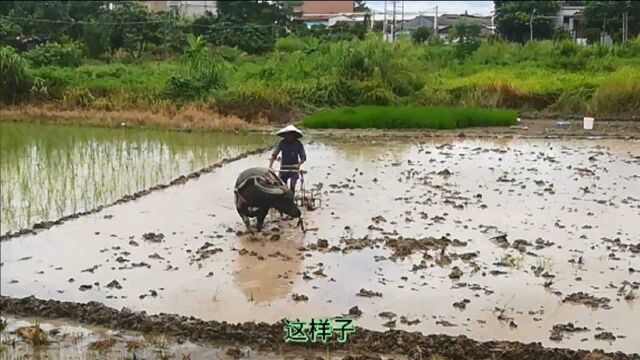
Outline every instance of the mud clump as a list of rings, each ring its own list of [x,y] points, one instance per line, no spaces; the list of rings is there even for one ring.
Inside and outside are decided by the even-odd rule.
[[[353,306],[353,307],[349,309],[348,314],[349,315],[354,317],[358,317],[362,316],[363,312],[360,310],[358,306]]]
[[[462,310],[464,310],[465,309],[467,304],[471,302],[470,301],[469,299],[464,299],[461,301],[453,303],[453,306]]]
[[[411,326],[414,325],[418,325],[416,324],[420,323],[420,319],[409,320],[406,316],[401,316],[400,318],[400,322],[403,324]]]
[[[595,309],[600,308],[607,309],[611,309],[611,306],[609,305],[610,299],[605,297],[601,297],[599,298],[589,294],[582,292],[574,293],[567,296],[563,299],[563,303],[568,302],[578,304],[583,304],[590,307]]]
[[[326,343],[284,343],[283,339],[285,322],[281,321],[273,324],[248,322],[236,324],[214,321],[205,321],[197,318],[164,313],[149,315],[144,312],[134,312],[126,308],[119,310],[114,309],[97,302],[80,303],[64,302],[53,300],[42,300],[31,297],[19,299],[0,296],[0,307],[3,313],[46,318],[63,318],[92,325],[103,326],[125,330],[160,333],[166,336],[175,336],[195,342],[228,342],[249,346],[261,351],[282,351],[306,348],[324,350],[327,345],[339,347],[345,351],[405,355],[412,359],[425,358],[434,355],[454,359],[492,359],[498,351],[502,360],[541,359],[559,360],[570,359],[605,358],[616,360],[640,360],[638,354],[608,353],[593,351],[543,348],[539,343],[522,344],[517,342],[503,341],[478,342],[463,336],[435,335],[424,335],[419,332],[409,332],[401,330],[389,330],[385,332],[374,331],[356,327],[356,332],[350,335],[347,343],[339,344],[334,336]]]
[[[309,300],[308,296],[302,294],[298,294],[294,293],[293,295],[292,293],[292,299],[296,302],[305,302]]]
[[[107,284],[106,287],[112,289],[114,288],[119,290],[123,288],[122,287],[120,283],[116,280],[115,279],[113,280]]]
[[[459,279],[464,273],[456,266],[454,266],[448,276],[452,279]]]
[[[385,242],[385,246],[393,250],[393,254],[392,259],[401,258],[411,255],[419,251],[436,250],[441,250],[452,244],[451,240],[445,237],[439,239],[431,237],[427,238],[419,239],[406,238],[408,239],[390,239]],[[461,242],[457,242],[458,246],[463,246],[467,244]]]
[[[164,234],[160,233],[156,233],[150,232],[142,235],[143,239],[146,241],[154,243],[160,243],[164,241]]]
[[[370,297],[382,297],[382,293],[369,290],[362,288],[361,288],[359,292],[355,295],[357,296],[364,297],[372,298]]]
[[[570,322],[566,324],[557,324],[553,326],[549,339],[555,341],[559,341],[563,340],[564,334],[565,333],[587,332],[589,329],[585,327],[578,327]]]
[[[117,340],[109,336],[109,338],[96,341],[89,344],[88,347],[89,350],[98,351],[103,351],[111,348],[116,344]]]
[[[239,349],[235,347],[234,347],[227,349],[226,354],[226,355],[234,359],[238,359],[242,357],[243,355],[242,351]]]
[[[610,332],[600,332],[602,333],[595,334],[594,337],[596,340],[615,341],[617,337]]]

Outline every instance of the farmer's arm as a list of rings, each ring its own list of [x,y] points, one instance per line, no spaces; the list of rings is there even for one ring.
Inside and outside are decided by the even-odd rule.
[[[300,141],[299,156],[299,160],[298,167],[300,167],[306,160],[306,153],[303,145]]]
[[[272,168],[273,164],[281,150],[281,143],[278,143],[278,144],[271,155],[271,157],[269,163],[269,168]]]

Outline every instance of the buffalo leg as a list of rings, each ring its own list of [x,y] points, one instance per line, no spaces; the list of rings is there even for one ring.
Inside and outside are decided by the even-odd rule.
[[[269,209],[260,209],[257,213],[257,217],[256,215],[257,221],[257,230],[260,231],[261,231],[262,228]]]
[[[237,209],[238,214],[239,214],[247,228],[247,229],[249,232],[253,232],[251,228],[250,222],[250,218],[246,215],[245,216],[244,212],[239,209]]]

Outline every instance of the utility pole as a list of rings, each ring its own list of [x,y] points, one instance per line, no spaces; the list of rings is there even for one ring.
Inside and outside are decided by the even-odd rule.
[[[492,35],[495,35],[495,11],[496,10],[492,11],[491,20],[491,31]]]
[[[396,21],[396,1],[394,0],[393,3],[393,9],[392,28],[392,33],[391,38],[393,43],[395,41],[395,37]]]
[[[387,1],[385,0],[384,2],[384,6],[383,23],[383,40],[387,41],[387,30],[386,32],[387,26]]]
[[[438,35],[438,7],[436,4],[435,8],[434,25],[434,33],[437,37]]]
[[[535,13],[535,9],[533,9],[530,19],[530,24],[529,22],[530,28],[530,41],[533,41],[533,21]]]
[[[625,43],[628,41],[628,12],[625,11],[623,14],[623,18],[622,27],[623,25],[622,34],[622,42]]]
[[[402,10],[401,21],[401,32],[404,32],[404,0],[402,0],[401,7],[402,5],[402,9],[401,12]]]

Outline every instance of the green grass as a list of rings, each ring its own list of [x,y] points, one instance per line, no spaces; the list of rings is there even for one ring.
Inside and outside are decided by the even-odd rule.
[[[400,107],[368,106],[358,106],[322,111],[305,117],[302,121],[302,126],[309,128],[367,129],[371,128],[384,129],[451,129],[472,127],[505,126],[514,125],[517,121],[517,114],[515,110],[493,110],[470,107],[471,108],[453,107],[427,107],[405,106]]]
[[[625,45],[605,46],[596,45],[580,46],[549,41],[534,41],[524,45],[498,42],[482,44],[479,50],[464,62],[457,61],[453,46],[441,45],[420,46],[403,39],[392,43],[384,42],[375,34],[369,34],[363,40],[319,42],[312,39],[284,38],[278,40],[275,52],[259,55],[246,55],[235,49],[233,54],[217,61],[224,61],[224,86],[204,90],[198,100],[210,103],[221,109],[253,120],[256,114],[268,114],[274,110],[300,109],[308,112],[350,106],[437,106],[476,107],[494,109],[508,108],[520,111],[542,111],[543,116],[549,114],[568,115],[625,116],[639,113],[637,90],[640,86],[640,37]],[[30,76],[43,79],[45,93],[33,100],[57,102],[66,107],[105,109],[140,108],[156,111],[159,104],[183,105],[187,100],[172,96],[166,91],[170,77],[186,78],[191,71],[180,61],[181,53],[166,61],[117,62],[101,63],[96,60],[75,68],[46,67],[26,69]],[[213,47],[208,55],[213,56],[224,49]],[[196,84],[203,79],[193,78]]]

